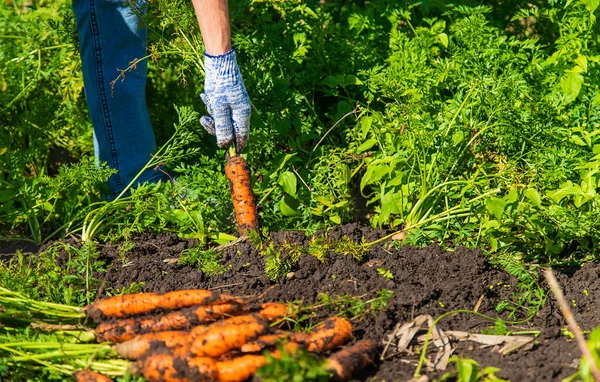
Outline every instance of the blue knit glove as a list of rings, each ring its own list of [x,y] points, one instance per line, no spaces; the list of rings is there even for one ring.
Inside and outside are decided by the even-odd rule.
[[[235,143],[236,152],[241,153],[246,145],[249,137],[249,130],[251,110],[250,100],[237,64],[235,50],[233,49],[223,55],[213,56],[205,53],[205,81],[204,92],[200,95],[207,109],[210,116],[203,116],[200,121],[204,128],[211,134],[216,136],[218,147],[225,148]]]

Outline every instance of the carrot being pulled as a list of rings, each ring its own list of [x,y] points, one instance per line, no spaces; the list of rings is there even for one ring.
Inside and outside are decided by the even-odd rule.
[[[114,380],[100,373],[88,370],[79,370],[72,375],[76,382],[112,382]]]
[[[339,317],[330,317],[320,324],[313,330],[311,332],[307,344],[307,350],[311,352],[324,352],[332,350],[344,344],[350,340],[352,333],[352,324],[346,319]]]
[[[344,381],[350,379],[355,372],[371,364],[373,364],[377,355],[379,348],[378,344],[372,340],[361,340],[352,345],[337,352],[330,356],[327,360],[326,366],[334,375],[337,380]]]
[[[173,310],[180,309],[196,305],[217,304],[232,303],[245,304],[243,300],[229,295],[207,290],[184,290],[171,292],[160,295],[155,293],[144,293],[116,296],[97,301],[86,308],[86,314],[95,321],[99,322],[107,318],[114,317],[118,318],[135,315],[146,314],[158,309],[169,310]]]
[[[185,330],[201,324],[205,324],[216,320],[225,316],[240,312],[243,306],[237,303],[225,303],[214,305],[203,305],[186,308],[168,313],[161,316],[154,316],[136,317],[103,322],[96,327],[95,331],[96,339],[100,342],[106,341],[115,342],[121,342],[129,340],[140,334],[163,331],[174,330]]]
[[[218,357],[233,349],[237,349],[249,341],[269,330],[268,322],[258,315],[251,315],[247,316],[233,317],[210,325],[206,327],[196,327],[191,333],[194,338],[191,348],[191,352],[197,356],[203,356]]]
[[[230,186],[230,192],[232,199],[237,223],[237,227],[240,235],[245,235],[250,230],[256,230],[259,226],[259,221],[251,181],[250,169],[246,161],[233,150],[226,157],[225,174]]]

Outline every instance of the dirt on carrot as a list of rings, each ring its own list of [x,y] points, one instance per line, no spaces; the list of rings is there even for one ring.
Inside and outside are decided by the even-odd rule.
[[[217,364],[214,359],[207,357],[177,357],[165,351],[151,354],[133,364],[131,370],[133,374],[140,374],[149,382],[200,382],[217,381],[218,375]]]
[[[178,353],[184,353],[191,347],[192,339],[189,332],[185,331],[166,331],[164,332],[158,332],[139,335],[132,339],[113,346],[113,350],[123,358],[135,360],[141,358],[151,350],[159,348],[164,348],[173,350],[180,349]]]
[[[129,340],[140,334],[171,330],[187,330],[199,325],[206,324],[227,316],[240,312],[244,306],[236,303],[225,303],[214,305],[202,305],[194,307],[185,308],[162,315],[148,315],[141,317],[136,317],[103,322],[96,327],[95,332],[96,337],[99,342],[107,341],[116,343]]]
[[[339,317],[329,317],[310,332],[310,336],[307,342],[307,350],[313,352],[324,352],[333,350],[349,341],[352,334],[352,324],[346,319]]]
[[[154,293],[143,293],[115,296],[98,301],[86,308],[86,314],[96,322],[101,322],[109,318],[120,318],[128,316],[147,314],[159,309],[166,310],[175,310],[190,307],[196,305],[203,305],[210,304],[214,305],[232,303],[245,304],[244,300],[239,298],[209,290],[184,290],[166,293],[161,295]]]
[[[191,352],[197,356],[203,356],[218,357],[233,349],[237,349],[251,340],[266,332],[270,329],[268,322],[258,315],[250,316],[235,317],[204,327],[200,327],[191,331],[194,338],[191,349]]]
[[[336,380],[345,381],[351,378],[355,372],[368,366],[374,364],[377,355],[379,351],[379,347],[378,343],[372,340],[361,340],[350,346],[335,353],[328,358],[326,366],[334,375]]]
[[[250,169],[246,161],[240,155],[227,155],[226,159],[225,174],[228,180],[236,218],[238,230],[240,235],[244,235],[250,230],[256,230],[259,226],[259,220],[257,212],[256,205],[252,188]]]
[[[113,382],[113,379],[100,373],[88,370],[79,370],[72,375],[76,382]]]

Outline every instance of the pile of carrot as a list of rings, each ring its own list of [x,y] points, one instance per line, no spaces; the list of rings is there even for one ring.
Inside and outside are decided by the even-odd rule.
[[[158,381],[175,382],[199,381],[242,382],[253,376],[257,370],[268,362],[268,355],[274,358],[280,357],[282,350],[289,354],[304,350],[328,357],[325,364],[336,380],[347,380],[358,370],[374,362],[379,344],[368,340],[358,341],[354,345],[337,350],[351,340],[353,326],[348,320],[338,317],[329,317],[309,332],[293,332],[279,329],[276,324],[284,318],[293,316],[294,312],[290,304],[268,303],[257,304],[234,296],[203,290],[187,290],[162,294],[146,293],[113,297],[96,302],[86,308],[86,315],[98,324],[95,330],[96,339],[100,342],[111,342],[113,350],[121,357],[132,360],[131,373],[141,375],[150,382]],[[109,377],[87,370],[82,370],[72,375],[76,381],[110,381]]]

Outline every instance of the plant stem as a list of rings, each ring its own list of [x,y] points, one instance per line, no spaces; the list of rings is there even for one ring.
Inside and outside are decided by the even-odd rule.
[[[595,362],[592,354],[586,343],[585,339],[581,330],[577,324],[568,303],[567,302],[560,286],[552,270],[550,269],[545,269],[544,275],[564,317],[570,330],[574,335],[580,351],[587,360],[589,364],[590,370],[596,382],[600,382],[600,372]]]

